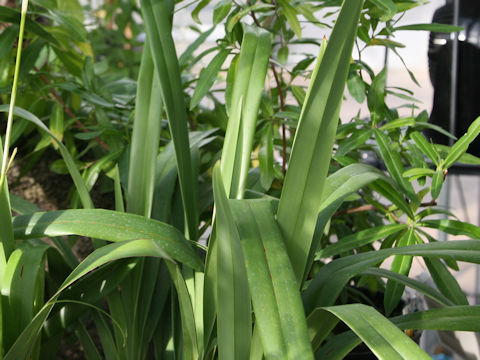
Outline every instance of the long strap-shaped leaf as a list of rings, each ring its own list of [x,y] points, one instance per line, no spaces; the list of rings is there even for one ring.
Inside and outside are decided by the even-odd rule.
[[[302,114],[295,138],[286,178],[279,205],[278,214],[278,220],[283,232],[289,254],[299,285],[302,279],[311,245],[317,217],[321,202],[323,187],[330,162],[334,138],[338,122],[338,117],[348,71],[354,39],[356,35],[357,23],[363,4],[363,0],[349,0],[344,2],[323,57],[320,63],[317,75],[313,80]]]
[[[165,0],[140,0],[141,8],[145,23],[147,35],[152,52],[154,63],[160,80],[161,92],[169,123],[170,130],[175,149],[178,169],[178,173],[188,232],[188,237],[192,240],[196,240],[198,221],[197,180],[194,175],[190,154],[187,121],[182,84],[179,67],[171,31],[171,14]]]
[[[92,237],[108,241],[119,242],[134,239],[153,239],[159,248],[170,258],[181,262],[193,268],[201,270],[204,265],[197,254],[179,231],[171,226],[154,220],[147,219],[141,216],[100,209],[89,210],[83,209],[81,210],[69,210],[18,216],[13,221],[15,239],[38,238],[47,236],[78,235]]]
[[[213,175],[213,186],[216,211],[216,244],[217,258],[209,260],[216,261],[217,291],[216,290],[218,351],[220,359],[249,359],[251,336],[251,315],[250,296],[245,265],[242,254],[242,250],[238,233],[230,210],[221,175],[219,166],[216,164]]]
[[[150,217],[154,188],[155,168],[160,135],[162,102],[159,81],[155,70],[150,47],[147,43],[144,47],[140,69],[136,97],[135,118],[133,126],[128,183],[127,202],[127,212],[134,213]]]
[[[107,245],[96,250],[74,269],[50,300],[44,305],[17,339],[4,358],[6,360],[28,359],[34,344],[39,335],[43,325],[50,313],[54,305],[60,294],[75,282],[93,270],[103,265],[115,260],[134,257],[161,257],[170,261],[169,256],[163,247],[158,245],[162,242],[160,240],[149,237],[135,240],[128,240]],[[165,236],[163,240],[176,243],[176,236],[173,237]],[[177,235],[182,236],[177,230]],[[127,213],[127,217],[133,216]],[[103,240],[109,240],[106,236]],[[85,212],[88,210],[80,210],[79,211]]]
[[[361,272],[393,255],[407,255],[429,257],[445,257],[449,259],[474,263],[480,263],[480,242],[476,240],[457,241],[439,242],[379,250],[378,251],[358,254],[337,259],[324,266],[310,283],[303,296],[305,309],[307,314],[313,310],[316,306],[328,306],[334,303],[343,288],[351,277]]]
[[[335,315],[348,325],[364,342],[378,358],[382,360],[399,359],[430,359],[430,357],[409,337],[372,307],[361,304],[346,305],[322,308]]]
[[[267,31],[251,26],[245,26],[240,55],[232,96],[232,102],[222,155],[221,168],[226,191],[230,198],[243,198],[251,156],[251,152],[255,130],[258,111],[264,86],[271,46],[270,35]]]
[[[271,201],[263,200],[230,200],[230,204],[240,236],[245,259],[249,284],[256,320],[262,342],[265,358],[270,359],[282,358],[291,359],[314,359],[308,335],[303,307],[294,272],[287,254],[281,231],[274,217],[275,210]]]
[[[403,315],[389,319],[394,324],[401,329],[435,330],[448,331],[480,331],[480,306],[449,306],[442,308],[434,309]],[[354,332],[350,331],[336,336],[326,343],[317,354],[318,358],[327,358],[332,360],[343,359],[348,352],[361,343],[361,340]],[[309,321],[310,329],[313,334],[322,330],[319,325]],[[325,312],[322,308],[317,308],[312,315]]]

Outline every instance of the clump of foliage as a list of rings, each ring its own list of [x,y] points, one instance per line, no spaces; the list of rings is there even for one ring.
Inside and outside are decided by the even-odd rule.
[[[326,1],[261,1],[242,3],[203,0],[192,4],[164,0],[110,1],[97,10],[97,18],[89,19],[78,1],[39,0],[23,1],[22,11],[1,7],[0,18],[9,24],[0,34],[0,54],[2,102],[0,111],[9,112],[0,185],[0,282],[2,290],[0,347],[4,359],[52,358],[63,337],[73,330],[89,359],[183,358],[188,359],[341,358],[363,341],[378,358],[429,358],[402,330],[421,329],[479,331],[480,307],[471,306],[450,271],[461,261],[480,263],[479,240],[437,241],[426,230],[435,229],[477,240],[479,227],[450,218],[438,220],[436,214],[452,215],[435,206],[448,168],[458,161],[479,161],[465,154],[469,143],[480,133],[480,119],[451,147],[437,146],[423,137],[422,130],[428,127],[443,131],[427,122],[427,114],[417,109],[409,91],[386,88],[386,69],[376,73],[359,57],[352,61],[352,50],[382,45],[395,52],[402,45],[392,40],[398,31],[429,30],[452,32],[459,28],[433,24],[396,25],[399,17],[423,1],[370,0]],[[5,179],[13,144],[35,162],[49,146],[60,153],[52,168],[71,175],[75,189],[70,209],[43,213],[10,195]],[[213,4],[212,28],[204,32],[178,57],[172,35],[176,9],[191,5],[193,19],[199,23],[201,9]],[[396,313],[406,285],[437,302],[440,308],[404,315]],[[345,87],[359,103],[367,102],[369,117],[338,120]],[[89,192],[99,180],[115,200],[115,210],[95,209]],[[82,235],[91,238],[96,249],[80,263],[65,238]],[[423,258],[435,284],[434,288],[408,277],[414,255]],[[381,306],[351,300],[356,288],[363,286],[384,295]],[[305,37],[300,19],[320,28],[329,26],[331,17],[336,20],[328,38]],[[412,110],[407,118],[385,104],[386,96],[401,96]],[[304,55],[291,66],[291,51],[305,44],[318,45],[318,56]],[[226,30],[212,47],[202,48],[216,27]],[[365,152],[375,154],[383,170],[361,161]],[[389,271],[379,265],[390,256],[394,259]],[[208,65],[197,72],[199,61],[208,57]],[[17,55],[10,51],[19,35]],[[100,349],[92,339],[92,331],[99,339]],[[351,330],[336,325],[341,319]]]

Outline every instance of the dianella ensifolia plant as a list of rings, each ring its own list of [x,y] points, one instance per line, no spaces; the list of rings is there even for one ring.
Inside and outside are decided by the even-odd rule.
[[[178,57],[172,35],[176,5],[173,1],[140,0],[140,9],[126,1],[122,11],[142,13],[145,36],[134,96],[128,88],[120,98],[117,87],[102,88],[99,83],[109,79],[94,72],[93,58],[85,55],[80,69],[65,55],[66,45],[48,37],[48,28],[26,21],[28,1],[23,1],[13,85],[2,164],[0,212],[1,357],[6,359],[51,358],[69,329],[80,342],[88,359],[276,359],[342,358],[363,341],[378,358],[430,358],[402,329],[479,331],[480,308],[470,305],[448,267],[455,269],[457,261],[480,263],[480,243],[476,240],[438,242],[424,230],[428,227],[478,240],[480,232],[477,226],[451,219],[431,220],[426,218],[443,212],[435,204],[448,168],[458,161],[479,161],[465,154],[469,143],[480,133],[480,119],[473,122],[468,132],[451,147],[438,147],[420,134],[427,124],[424,113],[403,117],[385,104],[387,94],[415,102],[411,94],[385,87],[386,70],[376,73],[360,59],[352,60],[352,50],[381,45],[395,51],[401,45],[390,38],[398,30],[457,31],[454,27],[423,24],[396,27],[397,15],[420,4],[416,1],[360,0],[313,2],[216,2],[212,23],[225,25],[226,37],[197,57],[196,50],[214,30],[207,30]],[[14,116],[53,142],[75,184],[76,194],[70,210],[43,212],[10,196],[5,176],[12,157],[9,150]],[[15,105],[25,24],[33,42],[44,39],[70,73],[67,87],[63,82],[52,95],[57,104],[48,126],[32,112]],[[66,147],[61,138],[71,138],[60,120],[70,105],[80,111],[94,108],[96,125],[76,139],[90,141],[84,152],[99,157],[90,170],[81,165],[74,140]],[[385,287],[384,308],[358,303],[340,305],[351,284]],[[401,299],[406,285],[439,303],[439,308],[391,317]],[[331,7],[336,20],[330,35],[322,41],[302,38],[299,14],[315,25],[329,26],[315,17],[316,11]],[[116,210],[95,209],[89,192],[102,170],[109,173]],[[346,86],[357,102],[367,101],[370,117],[339,123],[339,114]],[[291,45],[303,41],[319,44],[318,57],[307,56],[292,69],[286,65]],[[69,235],[91,237],[95,250],[80,263],[65,239]],[[408,277],[414,255],[423,258],[437,288]],[[36,0],[34,6],[54,5],[48,15],[61,27],[63,1]],[[131,126],[123,124],[129,139],[114,134],[134,97],[135,102]],[[214,84],[228,58],[226,84],[217,98]],[[363,150],[376,154],[383,171],[360,160]],[[202,57],[213,52],[213,60],[198,74],[192,70]],[[191,16],[200,23],[199,13],[210,1],[196,3]],[[310,73],[307,89],[292,80]],[[394,257],[390,270],[378,267],[388,257]],[[345,331],[337,325],[340,319],[352,330]],[[91,338],[94,327],[101,350]],[[291,93],[297,104],[288,102]],[[421,190],[411,184],[417,180]]]

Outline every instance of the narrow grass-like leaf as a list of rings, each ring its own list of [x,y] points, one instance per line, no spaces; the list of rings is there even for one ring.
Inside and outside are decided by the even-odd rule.
[[[217,54],[208,65],[208,66],[201,71],[192,97],[190,103],[190,111],[197,106],[210,89],[214,83],[223,64],[225,60],[230,53],[230,49],[226,48],[220,50]]]
[[[447,219],[440,219],[438,220],[425,220],[418,225],[422,226],[440,230],[452,235],[464,235],[469,237],[473,239],[480,239],[480,227],[466,222],[462,222],[457,220]]]
[[[182,69],[186,66],[188,61],[192,56],[194,52],[200,45],[204,44],[206,39],[208,38],[215,28],[216,27],[213,27],[208,30],[204,32],[202,32],[199,36],[193,43],[188,46],[186,50],[182,53],[179,59],[179,65]],[[192,12],[192,16],[193,18],[193,14]]]
[[[391,19],[397,12],[397,7],[394,1],[390,0],[371,0],[371,1],[382,13],[381,20],[383,21],[387,21]]]
[[[43,131],[47,133],[59,146],[59,150],[68,169],[78,192],[84,208],[89,209],[95,208],[94,206],[82,177],[78,170],[74,160],[67,149],[50,131],[40,119],[33,114],[26,110],[16,107],[14,111],[15,115],[23,118],[33,123]],[[0,105],[0,112],[8,111],[6,105]]]
[[[223,181],[229,198],[242,198],[245,190],[248,171],[250,166],[252,146],[256,125],[257,115],[261,100],[271,47],[270,40],[270,33],[255,27],[245,26],[244,33],[233,90],[229,120],[222,152],[221,169]]]
[[[278,3],[280,4],[281,8],[280,12],[284,15],[291,27],[297,37],[300,38],[302,37],[302,31],[299,20],[298,21],[296,10],[289,2],[288,0],[279,0]]]
[[[391,322],[403,330],[409,329],[428,330],[459,331],[474,331],[478,332],[480,328],[480,318],[479,320],[480,308],[477,306],[450,306],[448,307],[416,312],[409,314],[396,317],[390,319]],[[333,337],[316,355],[320,358],[326,358],[334,360],[340,360],[344,358],[347,353],[363,341],[350,331]]]
[[[168,225],[136,215],[122,213],[100,209],[93,210],[69,210],[18,216],[13,221],[15,239],[36,238],[47,236],[78,235],[96,238],[109,241],[119,242],[132,239],[152,239],[157,246],[169,257],[196,269],[202,269],[203,265],[197,254],[178,230]]]
[[[316,351],[331,332],[337,324],[339,320],[336,316],[331,313],[320,308],[317,308],[308,316],[307,321],[309,334],[313,350]]]
[[[411,288],[445,306],[452,306],[456,304],[450,300],[450,299],[438,291],[429,286],[422,282],[400,274],[385,269],[379,268],[370,268],[360,274],[370,275],[387,278],[387,279],[392,281],[396,281],[410,288]],[[439,260],[437,259],[431,258],[426,260]]]
[[[455,26],[447,24],[433,23],[420,23],[418,24],[412,24],[399,26],[392,29],[395,31],[401,30],[420,31],[424,31],[439,32],[446,33],[457,32],[463,30],[463,27],[459,26]]]
[[[213,176],[213,185],[216,210],[216,232],[217,252],[216,266],[217,284],[216,299],[217,309],[217,324],[218,350],[220,358],[237,359],[248,359],[251,341],[251,314],[250,297],[246,269],[239,237],[229,205],[222,179],[219,165],[215,165]]]
[[[383,159],[388,170],[392,177],[398,184],[402,189],[407,197],[414,202],[418,202],[418,199],[414,190],[411,184],[407,179],[403,177],[404,170],[402,162],[400,156],[397,152],[393,151],[389,148],[389,141],[386,135],[382,132],[376,129],[374,129],[375,135],[379,147],[380,153]]]
[[[357,232],[353,234],[340,239],[337,243],[332,244],[323,249],[319,250],[316,255],[316,259],[326,258],[338,255],[343,252],[346,252],[358,248],[396,233],[406,228],[406,225],[400,224],[387,225],[379,226]]]
[[[86,358],[90,360],[101,360],[102,358],[96,347],[94,342],[92,338],[83,324],[79,323],[75,330],[75,334],[79,340],[80,343],[84,351]]]
[[[428,310],[395,317],[391,319],[392,322],[402,329],[434,330],[451,331],[467,331],[480,332],[480,306],[470,306],[452,306]]]
[[[372,307],[361,304],[351,304],[324,308],[324,310],[332,313],[348,325],[364,342],[379,359],[430,359],[430,357],[411,339],[397,327]]]
[[[473,240],[465,240],[463,241],[457,241],[439,242],[384,249],[373,252],[362,253],[337,259],[324,266],[310,283],[303,296],[305,309],[307,314],[313,310],[316,306],[328,306],[333,304],[343,288],[351,277],[361,272],[393,255],[404,255],[430,257],[443,257],[459,261],[463,261],[475,263],[480,263],[480,242]]]
[[[230,204],[240,236],[246,264],[248,278],[256,320],[262,341],[264,352],[267,359],[280,358],[284,356],[289,359],[306,359],[313,358],[305,321],[304,312],[295,277],[283,240],[281,231],[274,217],[274,206],[269,200],[231,200]]]
[[[440,195],[444,179],[444,175],[442,169],[440,168],[435,171],[435,172],[432,177],[431,192],[432,197],[433,199],[437,199]]]
[[[450,272],[440,259],[434,258],[424,258],[425,264],[426,264],[430,274],[440,292],[453,302],[456,305],[467,305],[469,304],[467,299],[457,280],[455,278]]]
[[[480,133],[480,117],[472,122],[467,131],[467,133],[462,136],[451,148],[447,156],[444,161],[443,168],[446,169],[453,165],[467,150],[470,144]]]
[[[405,214],[410,218],[414,220],[415,216],[411,208],[404,198],[402,193],[396,188],[399,186],[392,186],[392,181],[385,181],[381,179],[370,185],[371,188],[389,200],[394,204],[401,210],[405,212]]]
[[[167,262],[173,281],[177,290],[181,315],[183,342],[183,354],[186,359],[197,359],[199,355],[198,350],[197,337],[196,333],[195,318],[193,311],[192,305],[187,287],[181,271],[178,265],[169,263]]]
[[[411,168],[413,169],[406,170],[403,174],[404,177],[420,177],[424,176],[433,175],[436,173],[435,170],[427,168]]]
[[[423,135],[418,132],[413,132],[410,136],[423,153],[426,156],[437,166],[439,165],[439,161],[437,153],[434,148],[433,145],[428,142]]]
[[[403,294],[404,288],[403,284],[393,281],[388,280],[386,286],[384,301],[385,311],[388,316],[397,306]],[[402,275],[408,276],[411,266],[413,260],[411,256],[396,256],[391,266],[391,271],[398,273]],[[396,246],[399,247],[407,246],[415,244],[416,239],[415,235],[415,231],[413,228],[409,228],[407,232],[399,239]]]
[[[39,311],[17,339],[3,359],[14,360],[28,358],[39,335],[43,325],[51,311],[56,300],[61,294],[65,290],[75,282],[93,270],[103,265],[115,260],[132,257],[161,257],[169,260],[168,255],[155,239],[138,239],[136,240],[127,240],[107,245],[96,250],[90,255],[71,273],[53,296]],[[88,210],[79,210],[85,212]]]
[[[405,118],[402,118],[387,122],[387,123],[379,128],[379,129],[383,131],[385,130],[398,128],[402,127],[411,126],[415,125],[415,118],[413,117],[409,117]]]
[[[5,309],[2,320],[7,331],[3,332],[2,341],[5,349],[9,349],[16,339],[33,318],[35,314],[40,308],[43,303],[44,294],[45,268],[45,254],[50,246],[43,244],[36,246],[32,246],[32,244],[25,243],[14,251],[11,255],[6,266],[4,277],[2,283],[2,293],[5,298],[3,305]]]
[[[172,27],[171,20],[172,14],[169,10],[169,5],[166,0],[157,1],[149,0],[140,0],[141,8],[156,70],[159,77],[162,97],[169,122],[169,126],[175,149],[178,170],[178,174],[188,233],[188,237],[192,240],[197,240],[198,224],[198,188],[197,180],[193,175],[193,170],[190,152],[185,104],[179,66],[171,31]]]
[[[260,175],[260,179],[263,189],[269,189],[275,176],[274,171],[274,151],[273,140],[274,136],[273,131],[273,124],[268,124],[266,129],[262,137],[262,143],[258,153],[259,159]]]
[[[323,57],[319,60],[318,71],[312,79],[312,83],[309,88],[296,134],[278,210],[278,220],[282,229],[287,248],[299,285],[303,277],[308,259],[324,185],[330,163],[332,149],[337,127],[339,110],[343,95],[348,72],[353,44],[356,35],[357,23],[363,4],[362,0],[352,0],[344,2]]]
[[[147,43],[143,50],[141,66],[140,66],[136,98],[135,116],[131,141],[129,173],[128,180],[127,203],[127,212],[134,213],[150,217],[153,197],[157,151],[159,143],[161,124],[162,101],[158,76],[155,70],[150,47]]]

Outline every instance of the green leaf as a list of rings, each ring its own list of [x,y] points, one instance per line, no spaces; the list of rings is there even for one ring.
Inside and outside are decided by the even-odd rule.
[[[415,118],[413,117],[408,117],[406,118],[402,118],[387,122],[387,123],[379,128],[381,130],[385,130],[392,129],[409,126],[414,126],[415,124]]]
[[[405,30],[422,31],[439,32],[444,33],[448,33],[457,32],[463,30],[464,28],[460,26],[455,26],[447,24],[433,23],[420,23],[418,24],[412,24],[399,26],[393,28],[393,31]]]
[[[190,103],[190,111],[197,106],[210,89],[214,83],[223,64],[225,60],[230,53],[230,49],[224,48],[219,51],[217,55],[213,58],[206,68],[201,71],[199,78],[195,87],[195,90]]]
[[[423,311],[395,317],[390,320],[402,329],[434,330],[451,331],[471,331],[476,332],[480,331],[480,306],[450,306],[448,307],[440,308]]]
[[[86,208],[92,208],[94,207],[88,191],[82,178],[79,172],[75,162],[68,150],[50,131],[41,120],[31,113],[26,110],[16,107],[14,111],[15,115],[25,119],[33,123],[43,131],[49,135],[56,142],[59,147],[59,150],[67,166],[71,176],[73,180],[83,205]],[[8,111],[8,105],[0,105],[0,112],[4,112]]]
[[[441,293],[429,286],[422,282],[400,274],[385,269],[379,268],[370,268],[360,273],[366,275],[371,275],[379,277],[384,277],[391,281],[396,281],[404,285],[413,289],[422,294],[427,296],[442,305],[447,306],[451,306],[456,304],[450,300],[450,299]],[[433,261],[433,258],[428,259]]]
[[[133,124],[129,164],[127,198],[127,211],[148,217],[151,215],[152,206],[155,183],[157,152],[160,137],[162,104],[161,97],[159,80],[155,70],[150,47],[148,43],[144,48],[139,74],[136,98],[135,116]]]
[[[76,267],[59,288],[55,294],[44,305],[24,330],[4,357],[7,360],[14,360],[28,358],[39,335],[43,325],[50,313],[56,301],[61,294],[65,290],[74,283],[93,270],[112,261],[125,258],[136,257],[160,257],[169,259],[169,255],[165,251],[161,244],[170,242],[177,243],[174,239],[178,239],[183,236],[174,229],[170,228],[174,231],[172,238],[166,237],[161,237],[146,239],[137,238],[136,240],[127,240],[107,245],[96,250],[85,259],[80,265]],[[146,221],[146,219],[130,214],[124,214],[116,213],[121,216],[134,217]],[[93,227],[93,232],[101,232],[97,227]],[[118,235],[116,239],[121,238],[120,232],[114,232]],[[88,212],[94,210],[75,210],[82,212]],[[197,266],[202,265],[196,259]],[[96,219],[98,219],[100,214],[96,213]],[[73,220],[69,225],[75,224]],[[63,231],[63,233],[72,233],[67,231]],[[110,234],[111,227],[108,231]]]
[[[386,181],[382,179],[374,183],[370,184],[370,187],[381,195],[385,197],[389,200],[399,209],[405,212],[405,214],[410,218],[414,220],[415,216],[413,212],[412,209],[403,196],[403,193],[398,188],[398,186],[392,186],[392,181]]]
[[[213,186],[216,210],[216,232],[217,252],[216,266],[217,286],[216,292],[217,296],[217,326],[218,348],[219,357],[233,359],[248,359],[251,341],[251,316],[250,295],[245,264],[238,232],[228,202],[221,176],[219,165],[215,165],[213,176]]]
[[[403,177],[404,170],[402,162],[400,155],[396,151],[392,151],[389,146],[390,141],[384,133],[379,130],[374,129],[375,135],[380,152],[381,155],[389,172],[392,177],[398,184],[405,193],[408,198],[415,203],[418,203],[418,198],[414,190],[412,184],[408,180]]]
[[[428,142],[422,134],[416,131],[412,132],[410,136],[415,143],[420,149],[425,156],[426,156],[437,166],[439,165],[439,161],[437,153],[434,148],[432,144]]]
[[[140,0],[140,2],[146,28],[147,37],[150,45],[155,66],[159,77],[162,97],[169,122],[170,131],[175,149],[179,180],[188,233],[188,237],[192,240],[197,240],[198,224],[198,183],[193,170],[190,152],[185,104],[179,66],[174,43],[171,32],[172,26],[167,1]]]
[[[202,32],[194,42],[190,44],[187,48],[181,55],[179,59],[179,64],[180,68],[182,68],[186,67],[194,52],[200,46],[205,43],[206,39],[211,35],[215,28],[216,27],[213,27],[208,30],[204,32]],[[194,16],[192,12],[192,17]],[[208,0],[209,3],[210,0]]]
[[[392,224],[390,225],[383,225],[360,231],[339,239],[337,243],[333,243],[325,248],[318,251],[316,255],[316,259],[326,258],[338,255],[345,252],[358,248],[384,238],[388,236],[399,232],[407,228],[402,224]]]
[[[277,57],[280,64],[285,65],[287,62],[289,53],[289,49],[288,46],[282,46],[278,51]]]
[[[296,134],[277,214],[291,261],[299,283],[303,278],[308,260],[317,218],[320,209],[324,183],[328,172],[338,121],[339,112],[349,68],[352,50],[357,28],[357,23],[364,1],[353,0],[344,2],[331,36],[327,48],[323,46],[319,57],[305,101]]]
[[[211,1],[212,0],[201,0],[192,12],[192,15],[191,13],[192,18],[196,23],[201,24],[201,22],[199,18],[199,14],[201,10],[207,6]]]
[[[439,197],[443,184],[444,179],[444,175],[442,169],[440,168],[435,171],[435,172],[432,178],[431,193],[433,199],[437,199]]]
[[[2,320],[4,325],[8,327],[8,331],[3,331],[2,342],[5,349],[9,349],[43,304],[45,281],[45,255],[50,246],[43,244],[38,244],[34,246],[30,243],[24,243],[11,254],[5,269],[4,277],[2,281],[2,292],[6,295],[3,301],[3,313]]]
[[[436,173],[435,170],[427,168],[413,168],[408,170],[403,173],[403,177],[413,177],[430,176],[435,174]]]
[[[64,127],[64,116],[63,107],[57,102],[55,102],[52,111],[50,119],[50,130],[53,135],[60,141],[62,141],[63,137]],[[58,148],[58,146],[54,140],[52,138],[52,141],[55,147]]]
[[[385,105],[385,99],[386,93],[385,89],[386,85],[386,69],[384,68],[381,72],[376,75],[373,79],[367,94],[367,104],[372,116],[372,121],[375,126],[377,124],[384,119]]]
[[[262,140],[258,155],[259,156],[260,178],[261,184],[264,189],[268,190],[270,187],[275,176],[274,171],[274,157],[273,136],[274,138],[273,130],[273,126],[270,122],[266,128],[262,136]]]
[[[352,304],[322,308],[335,315],[348,325],[364,342],[379,359],[432,359],[418,345],[397,327],[372,307],[361,304]]]
[[[241,49],[236,72],[229,114],[229,119],[222,152],[221,165],[222,178],[229,198],[242,198],[246,185],[247,176],[251,161],[251,154],[256,125],[257,116],[264,88],[265,79],[271,48],[270,33],[262,29],[250,26],[245,26]]]
[[[4,29],[0,35],[0,59],[1,59],[12,51],[13,45],[16,38],[19,30],[18,27],[14,26],[10,26],[5,29]]]
[[[404,289],[404,285],[394,281],[388,280],[386,286],[384,301],[385,311],[387,315],[390,315],[392,311],[396,308],[403,294]],[[391,266],[391,271],[407,276],[409,274],[413,258],[410,256],[395,256]],[[401,247],[412,245],[416,243],[415,231],[413,228],[409,228],[407,232],[398,240],[396,246]]]
[[[391,0],[370,0],[380,11],[381,13],[380,20],[385,21],[385,22],[389,20],[396,14],[398,10],[396,4]]]
[[[298,38],[302,38],[302,31],[299,20],[298,21],[296,9],[290,4],[288,0],[279,0],[278,2],[281,7],[280,12],[280,13],[284,15],[295,34]]]
[[[440,259],[432,258],[424,258],[425,263],[429,271],[431,276],[440,292],[456,305],[469,305],[468,301],[463,291],[455,278],[445,266]]]
[[[389,319],[402,330],[410,329],[426,330],[461,331],[476,331],[480,328],[479,321],[480,308],[476,306],[450,306],[448,307],[416,312],[409,314]],[[350,331],[333,337],[317,354],[321,359],[326,356],[330,359],[336,360],[344,358],[348,352],[361,343],[361,340],[352,332]]]
[[[214,8],[213,15],[213,24],[217,25],[218,24],[227,16],[230,11],[232,5],[232,1],[230,0],[219,0],[221,1],[217,2]]]
[[[476,239],[480,239],[480,227],[466,222],[462,222],[457,220],[445,219],[438,220],[425,220],[418,225],[422,226],[440,230],[455,236],[460,235],[465,235],[471,238]]]
[[[476,263],[480,263],[480,243],[476,240],[465,240],[459,241],[438,242],[384,249],[371,252],[362,253],[337,259],[323,266],[315,277],[310,283],[303,296],[306,313],[312,312],[316,306],[327,306],[332,305],[350,278],[389,257],[395,255],[401,255],[431,257],[442,257],[455,260]]]
[[[443,168],[446,169],[453,165],[467,150],[471,142],[477,137],[480,132],[480,117],[478,117],[469,127],[466,134],[463,135],[451,148],[447,156],[444,161]]]
[[[256,320],[266,358],[277,358],[285,356],[289,358],[313,359],[303,308],[294,273],[284,244],[282,235],[274,216],[274,210],[271,200],[231,200],[230,204],[240,237],[246,264],[248,279]]]
[[[48,236],[79,235],[115,242],[119,242],[134,239],[151,239],[156,246],[169,258],[179,261],[195,269],[202,269],[203,265],[196,252],[186,240],[179,231],[169,225],[153,220],[147,219],[141,216],[100,209],[93,210],[68,210],[17,216],[13,219],[14,235],[16,239],[37,238]]]
[[[359,75],[355,72],[354,73],[350,75],[347,81],[347,85],[349,92],[354,99],[359,103],[363,103],[365,99],[366,95],[366,90],[365,83]]]

